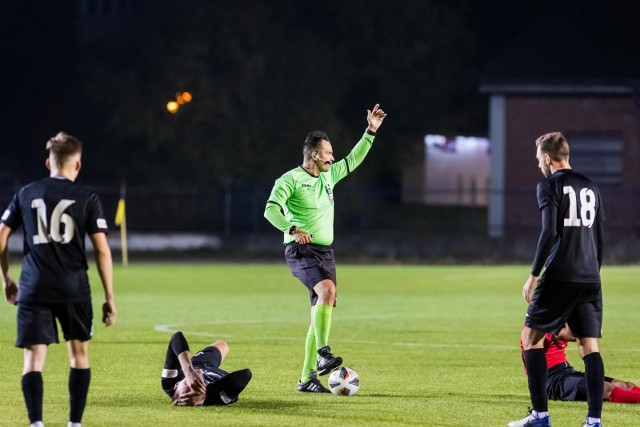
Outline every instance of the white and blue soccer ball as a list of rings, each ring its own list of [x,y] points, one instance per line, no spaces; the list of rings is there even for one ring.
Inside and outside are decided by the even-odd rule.
[[[360,387],[360,381],[359,376],[356,371],[349,367],[340,367],[330,373],[328,380],[328,387],[333,394],[349,396],[356,394]]]

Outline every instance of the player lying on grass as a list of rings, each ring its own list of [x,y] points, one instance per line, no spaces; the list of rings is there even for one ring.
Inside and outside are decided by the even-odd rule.
[[[178,331],[172,336],[168,346],[161,381],[163,389],[171,399],[171,403],[178,406],[226,405],[236,402],[240,394],[248,384],[252,375],[249,369],[240,370],[229,373],[219,368],[229,351],[229,346],[225,341],[219,340],[206,347],[191,357],[188,343],[182,332]]]
[[[558,335],[547,334],[544,339],[544,347],[548,373],[547,393],[549,399],[565,401],[587,401],[585,378],[585,374],[576,370],[569,364],[565,351],[569,341],[577,341],[567,324]],[[603,400],[618,403],[640,403],[640,388],[630,382],[620,380],[605,376],[603,394]],[[521,349],[523,344],[521,340]]]

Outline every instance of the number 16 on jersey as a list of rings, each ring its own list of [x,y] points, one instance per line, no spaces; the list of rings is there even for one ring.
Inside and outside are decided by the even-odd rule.
[[[73,218],[64,212],[68,207],[75,203],[75,200],[62,199],[56,206],[53,211],[49,222],[47,216],[47,208],[43,199],[33,199],[31,206],[37,213],[37,218],[38,234],[33,236],[33,244],[44,244],[54,242],[65,244],[70,242],[74,236],[74,225]],[[61,234],[62,225],[64,225],[64,234]]]

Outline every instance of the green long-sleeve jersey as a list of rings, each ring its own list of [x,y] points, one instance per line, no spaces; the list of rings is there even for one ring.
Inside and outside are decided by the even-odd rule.
[[[328,172],[323,172],[317,177],[310,174],[303,168],[299,166],[287,172],[277,179],[272,190],[265,209],[264,216],[275,227],[284,233],[284,244],[294,241],[294,236],[288,234],[289,229],[294,225],[312,235],[314,244],[325,245],[331,245],[333,241],[334,205],[334,199],[333,190],[336,184],[359,166],[366,156],[373,143],[375,136],[365,132],[359,141],[345,158],[333,164]]]

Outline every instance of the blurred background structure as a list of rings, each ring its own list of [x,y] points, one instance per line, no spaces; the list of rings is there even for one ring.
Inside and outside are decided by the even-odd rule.
[[[322,1],[74,0],[3,1],[0,11],[0,66],[3,100],[0,106],[0,207],[4,208],[17,188],[44,175],[45,141],[62,129],[85,142],[84,168],[78,181],[98,191],[110,221],[114,220],[122,183],[126,184],[127,222],[133,249],[172,249],[205,256],[272,258],[281,257],[281,236],[261,216],[274,180],[301,162],[303,137],[312,129],[327,130],[338,159],[346,155],[366,127],[366,110],[378,101],[389,115],[367,160],[336,191],[336,243],[340,256],[395,261],[528,261],[533,254],[540,226],[534,188],[541,177],[535,158],[534,138],[549,131],[564,131],[572,145],[571,166],[592,176],[602,189],[607,215],[607,257],[616,262],[636,262],[640,240],[640,61],[639,4],[629,1],[474,0]]]

